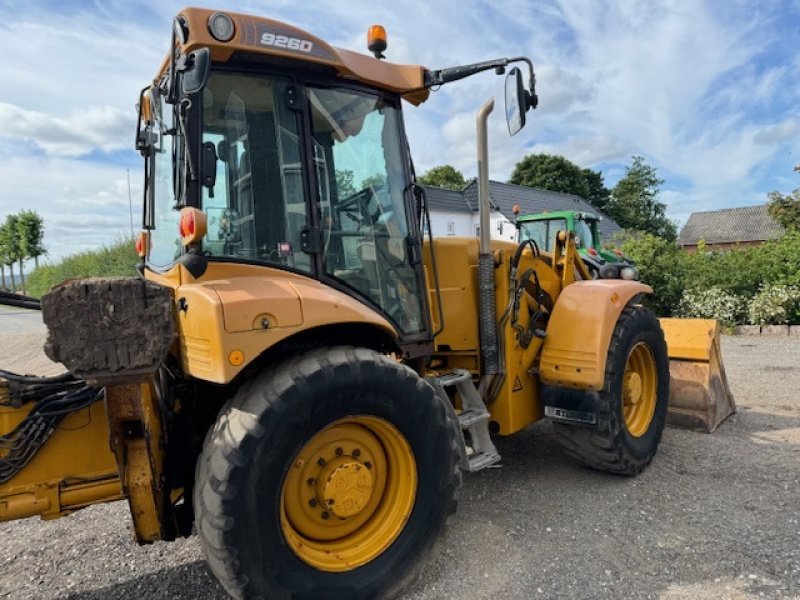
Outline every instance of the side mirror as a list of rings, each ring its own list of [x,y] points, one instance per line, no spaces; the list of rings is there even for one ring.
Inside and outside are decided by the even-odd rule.
[[[201,91],[204,87],[208,79],[210,67],[210,54],[209,49],[204,47],[196,50],[190,53],[187,58],[187,65],[182,74],[181,81],[181,88],[184,95],[190,95]]]
[[[526,120],[526,113],[529,105],[528,94],[524,87],[523,83],[522,74],[519,68],[515,67],[507,74],[505,85],[505,111],[507,123],[510,135],[513,136],[517,133],[524,127]]]

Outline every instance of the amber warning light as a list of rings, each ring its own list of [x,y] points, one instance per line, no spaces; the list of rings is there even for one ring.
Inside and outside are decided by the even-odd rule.
[[[145,231],[142,231],[137,238],[135,244],[135,248],[138,256],[142,259],[146,258],[147,251],[149,248],[149,233]]]
[[[186,246],[199,241],[204,237],[207,231],[207,221],[205,213],[196,208],[190,207],[185,207],[180,211],[179,230],[183,246]]]
[[[387,36],[384,27],[380,25],[372,25],[368,31],[368,49],[373,53],[376,58],[381,59],[386,58],[383,54],[387,47]]]

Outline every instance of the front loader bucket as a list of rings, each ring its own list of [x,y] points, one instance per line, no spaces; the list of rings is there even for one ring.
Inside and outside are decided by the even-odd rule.
[[[660,322],[665,335],[670,363],[670,391],[667,423],[674,426],[712,433],[721,422],[736,411],[733,397],[730,391],[721,356],[719,323],[715,320],[663,318]]]

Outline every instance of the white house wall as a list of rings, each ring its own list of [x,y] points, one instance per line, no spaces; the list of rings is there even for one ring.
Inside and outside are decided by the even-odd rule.
[[[479,213],[460,213],[441,211],[430,211],[433,237],[461,236],[468,237],[478,236],[479,231]],[[512,222],[507,219],[498,211],[492,211],[490,218],[492,239],[515,241],[516,237],[516,231]]]
[[[468,237],[474,235],[472,223],[472,215],[464,213],[454,213],[442,211],[430,211],[433,237],[460,236]]]

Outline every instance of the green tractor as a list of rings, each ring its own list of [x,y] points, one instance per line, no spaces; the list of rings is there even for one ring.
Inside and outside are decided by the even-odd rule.
[[[519,243],[531,238],[541,250],[548,250],[554,246],[557,232],[565,230],[574,233],[576,246],[583,261],[596,278],[638,280],[639,274],[633,262],[629,259],[617,248],[610,250],[602,248],[598,228],[599,217],[589,212],[565,210],[516,217],[516,224],[519,234]]]

